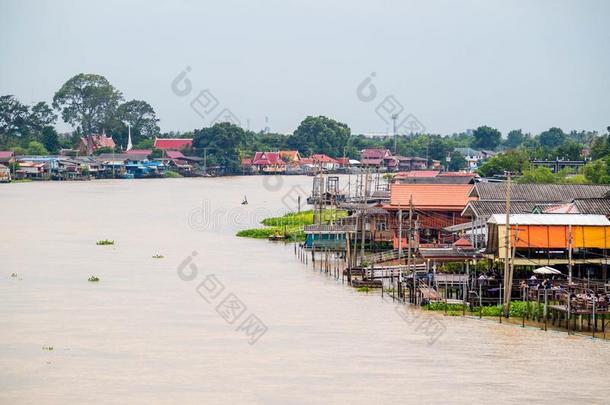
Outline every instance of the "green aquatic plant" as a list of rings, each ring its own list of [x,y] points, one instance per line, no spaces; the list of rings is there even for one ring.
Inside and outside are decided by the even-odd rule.
[[[113,240],[103,239],[105,240],[98,240],[96,243],[96,245],[101,246],[110,245],[114,245],[115,243],[115,241]]]
[[[245,229],[237,233],[237,237],[246,237],[260,239],[267,239],[271,236],[276,235],[285,235],[287,240],[292,241],[305,241],[304,226],[313,224],[313,210],[308,210],[299,212],[291,212],[279,217],[273,217],[262,219],[261,224],[265,227],[261,228]],[[347,212],[342,210],[332,210],[326,209],[321,214],[322,223],[329,223],[331,218],[337,219],[347,216]]]
[[[90,282],[99,282],[100,280],[100,278],[96,276],[93,276],[93,275],[88,278],[89,283]]]
[[[155,259],[160,259],[164,258],[164,256],[159,254],[156,254],[151,257]]]
[[[18,274],[13,272],[14,273],[11,273],[10,277],[15,278],[19,275]]]
[[[43,345],[42,350],[52,351],[54,350],[53,346],[44,346]]]
[[[358,287],[357,290],[358,292],[362,292],[367,293],[371,291],[372,289],[370,287],[366,286],[360,286],[362,287]]]
[[[167,171],[162,175],[166,178],[181,178],[184,177],[180,174],[174,171]]]

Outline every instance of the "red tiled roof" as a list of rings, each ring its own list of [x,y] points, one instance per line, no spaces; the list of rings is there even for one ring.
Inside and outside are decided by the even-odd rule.
[[[10,158],[14,156],[14,152],[12,151],[0,151],[0,159],[6,159]]]
[[[408,207],[411,196],[414,208],[461,210],[467,205],[471,198],[469,196],[473,186],[469,184],[392,184],[390,188],[390,203],[389,208],[396,208],[397,206]]]
[[[349,158],[347,157],[341,157],[336,159],[336,161],[342,166],[349,166]]]
[[[474,173],[462,172],[444,172],[439,174],[438,173],[438,177],[476,177],[476,174]]]
[[[252,165],[259,165],[263,166],[268,165],[284,165],[285,163],[280,157],[278,152],[256,152],[254,157],[252,160]]]
[[[309,158],[313,161],[317,163],[339,163],[334,159],[324,154],[314,154]]]
[[[395,155],[394,157],[400,161],[408,162],[413,161],[423,161],[423,162],[427,161],[427,159],[415,156],[405,156]]]
[[[244,158],[241,160],[241,164],[247,166],[252,165],[252,159],[250,158]]]
[[[468,248],[468,247],[472,248],[473,246],[473,245],[469,240],[462,237],[453,243],[453,246],[458,247],[463,247]]]
[[[155,140],[154,147],[158,149],[172,149],[176,150],[183,149],[188,147],[192,147],[192,139],[184,138],[185,139],[174,138],[170,139],[156,138]]]
[[[96,134],[91,134],[91,142],[94,150],[101,148],[115,148],[116,145],[113,139],[103,134],[102,135]],[[81,137],[81,143],[85,146],[89,143],[86,137]]]
[[[363,149],[361,152],[361,157],[364,159],[382,159],[386,157],[392,156],[390,151],[387,149]]]
[[[436,177],[439,173],[439,171],[429,170],[411,170],[413,171],[405,172],[400,172],[397,176],[402,178],[425,177]]]
[[[178,159],[183,158],[185,157],[182,152],[178,151],[166,151],[165,154],[168,158],[173,159]]]
[[[146,149],[131,149],[125,152],[127,154],[131,154],[148,155],[152,154],[152,150]]]
[[[382,163],[384,159],[380,158],[364,158],[364,156],[361,160],[361,163],[364,165],[378,165]]]
[[[280,151],[279,154],[281,158],[286,158],[288,161],[293,162],[298,162],[300,159],[299,152],[295,150],[291,151],[289,150],[285,150],[287,151]]]

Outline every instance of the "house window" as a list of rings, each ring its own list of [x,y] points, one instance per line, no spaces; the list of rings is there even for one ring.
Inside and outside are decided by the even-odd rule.
[[[380,221],[376,222],[376,230],[379,231],[383,231],[387,230],[387,225],[385,221]]]

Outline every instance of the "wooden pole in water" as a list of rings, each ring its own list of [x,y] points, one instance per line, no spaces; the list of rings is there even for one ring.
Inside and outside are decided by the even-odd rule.
[[[415,274],[412,270],[411,263],[411,251],[413,227],[412,225],[413,209],[412,198],[411,194],[409,202],[409,219],[408,238],[407,243],[408,241],[407,252],[407,271],[410,271],[413,279],[413,289],[414,287],[416,306],[417,304],[417,293],[415,289],[416,287],[416,278]],[[399,262],[400,264],[400,259]]]
[[[350,240],[350,236],[349,231],[346,236],[346,240],[347,268],[347,277],[348,285],[351,285],[351,270],[352,266],[351,259]]]
[[[544,323],[544,330],[547,331],[548,315],[548,291],[545,287],[544,294],[544,307],[543,311]]]
[[[510,304],[506,296],[510,293],[510,286],[508,286],[509,269],[510,265],[509,263],[510,253],[510,202],[511,180],[511,172],[507,170],[507,184],[505,196],[506,200],[505,234],[504,241],[505,245],[504,248],[504,295],[505,293],[504,302],[504,314],[508,319],[509,313],[509,306]]]
[[[400,265],[402,254],[402,209],[399,202],[398,219],[399,223],[398,226],[398,261],[399,265]],[[402,279],[401,278],[401,271],[399,266],[398,287],[399,294],[400,296],[401,283]]]
[[[570,334],[570,324],[569,326],[571,315],[571,295],[570,291],[572,283],[572,244],[571,225],[568,225],[568,286],[567,291],[568,295],[567,312],[567,324],[568,334]]]

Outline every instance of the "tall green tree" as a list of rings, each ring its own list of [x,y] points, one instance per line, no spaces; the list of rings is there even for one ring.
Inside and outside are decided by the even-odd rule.
[[[558,158],[573,160],[577,160],[581,158],[581,156],[583,147],[584,146],[571,139],[567,139],[565,142],[556,147],[553,154]]]
[[[135,145],[145,139],[150,139],[159,135],[160,130],[157,124],[159,120],[152,106],[144,100],[132,100],[119,105],[108,126],[108,131],[118,145],[126,146],[128,142],[128,125],[131,126],[132,143]]]
[[[93,74],[85,74],[81,73],[68,80],[55,94],[53,98],[53,107],[61,112],[63,120],[75,127],[80,127],[85,135],[102,132],[110,123],[122,98],[121,92],[115,89],[104,76]]]
[[[227,173],[239,173],[241,168],[241,160],[240,151],[247,142],[247,134],[243,129],[233,124],[226,122],[217,123],[211,127],[203,128],[194,132],[193,143],[193,147],[198,155],[203,156],[204,152],[204,148],[208,148],[207,156],[209,160],[208,165],[216,164],[224,167]]]
[[[539,142],[542,147],[552,149],[550,148],[555,148],[565,142],[566,136],[562,129],[555,127],[553,127],[548,130],[543,132],[539,136]]]
[[[57,116],[51,106],[49,106],[45,101],[41,101],[31,107],[30,113],[28,119],[28,124],[31,130],[38,133],[42,132],[44,128],[51,127],[56,124]]]
[[[45,126],[41,132],[40,141],[44,146],[50,153],[57,153],[61,147],[58,135],[54,127],[50,126]]]
[[[505,153],[501,153],[492,157],[480,166],[477,171],[482,177],[489,177],[502,174],[506,171],[510,171],[516,173],[521,173],[529,168],[529,157],[526,151],[522,150],[510,150]]]
[[[28,130],[28,124],[29,108],[27,105],[23,104],[12,95],[4,95],[0,97],[0,143],[6,145],[11,138],[19,137],[27,134]]]
[[[525,136],[522,131],[521,129],[517,130],[512,130],[508,133],[506,142],[505,143],[508,148],[516,148],[520,146],[524,141],[525,140]]]
[[[552,172],[550,168],[541,166],[539,167],[527,169],[523,174],[518,180],[519,183],[533,183],[550,184],[558,182],[558,177]]]
[[[35,141],[31,141],[28,145],[27,153],[30,155],[48,155],[49,153],[45,147],[41,142]]]
[[[590,154],[592,159],[596,160],[610,155],[610,150],[609,135],[604,135],[595,138],[592,142]]]
[[[288,140],[288,148],[297,149],[302,155],[307,156],[316,153],[323,153],[333,157],[338,157],[343,156],[344,150],[347,146],[351,133],[350,128],[345,124],[324,116],[313,117],[308,115],[300,124],[293,134]]]
[[[500,131],[494,128],[487,126],[480,126],[473,132],[474,140],[473,145],[475,148],[495,150],[501,142],[501,135]]]
[[[599,159],[588,163],[583,167],[582,171],[586,179],[592,183],[597,184],[606,184],[610,183],[610,165],[607,159]]]
[[[122,121],[131,125],[132,131],[132,135],[135,133],[140,136],[146,138],[151,138],[159,134],[159,128],[157,124],[159,120],[152,106],[144,100],[132,100],[120,105],[117,110],[117,118]]]
[[[465,169],[468,164],[467,160],[466,159],[462,153],[458,152],[453,152],[451,155],[451,161],[449,162],[448,169],[451,171],[457,171]]]

